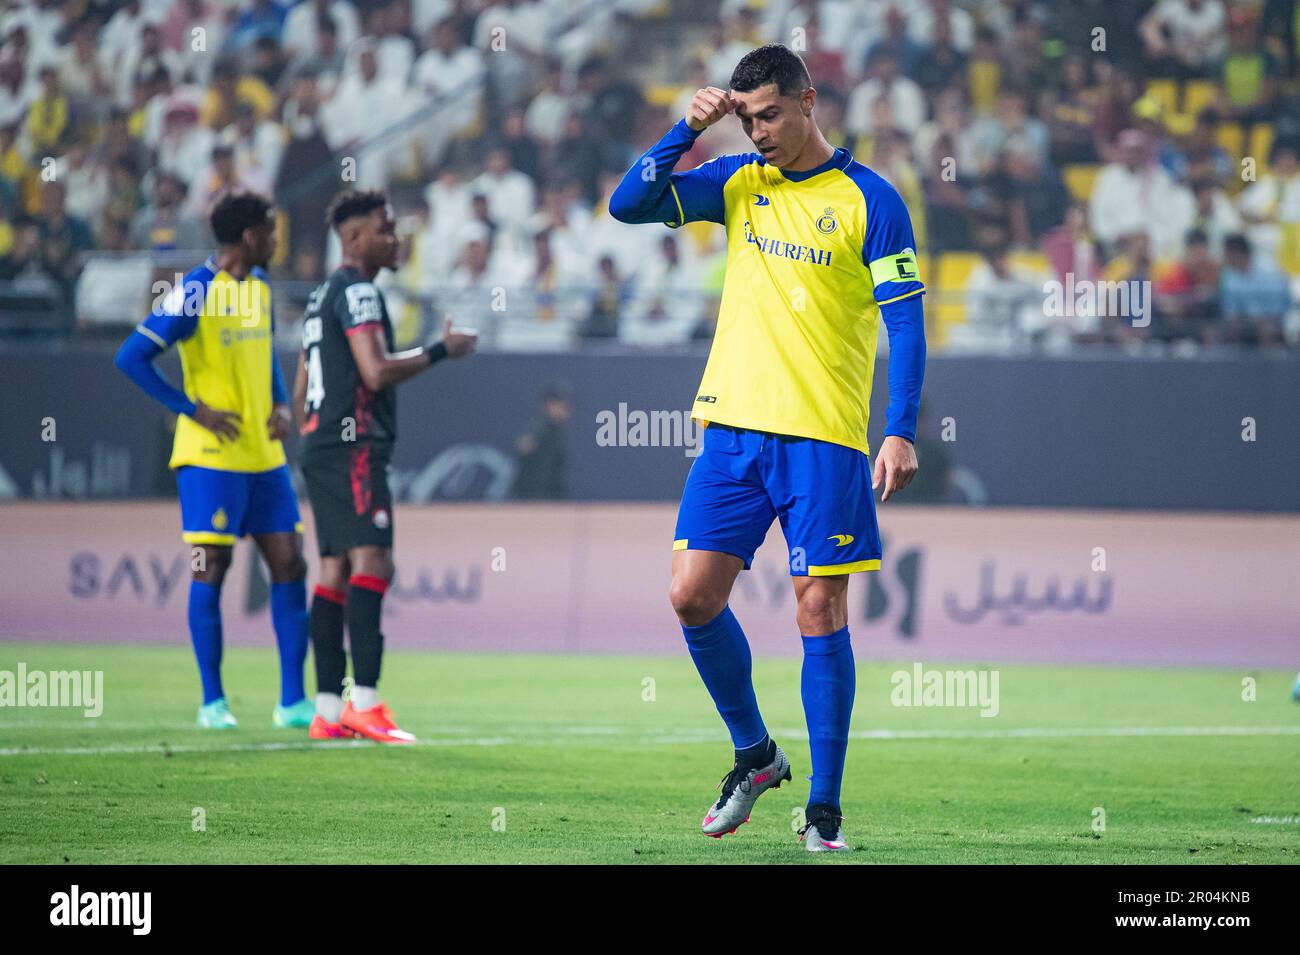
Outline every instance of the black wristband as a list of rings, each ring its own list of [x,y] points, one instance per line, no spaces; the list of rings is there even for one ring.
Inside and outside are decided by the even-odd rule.
[[[429,364],[432,365],[448,356],[448,351],[444,342],[439,341],[431,346],[426,346],[425,351]]]

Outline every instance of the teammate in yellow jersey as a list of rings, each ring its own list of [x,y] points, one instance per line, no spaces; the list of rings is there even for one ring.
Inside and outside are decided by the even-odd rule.
[[[303,675],[307,644],[305,573],[299,513],[281,442],[292,423],[287,392],[273,349],[274,322],[265,267],[276,244],[271,205],[259,195],[237,194],[220,199],[211,215],[211,226],[219,244],[216,254],[186,276],[123,343],[115,363],[145,391],[178,415],[171,465],[176,472],[184,539],[196,552],[187,612],[204,694],[197,723],[204,728],[229,729],[238,726],[225,697],[220,670],[222,654],[221,589],[237,537],[252,535],[271,571],[271,611],[281,664],[280,700],[271,717],[276,727],[308,727],[315,712],[305,693]],[[174,343],[180,354],[185,390],[173,387],[154,369],[153,360]]]
[[[879,569],[882,553],[872,488],[883,484],[882,502],[907,486],[918,469],[913,446],[925,358],[921,284],[910,217],[895,188],[843,150],[830,147],[815,121],[817,93],[801,58],[778,43],[749,52],[734,69],[729,90],[699,89],[685,116],[631,168],[610,199],[610,213],[622,222],[679,225],[692,221],[714,221],[727,229],[727,271],[713,345],[692,414],[707,425],[703,448],[685,484],[675,532],[671,598],[694,662],[732,736],[736,759],[701,827],[717,838],[745,823],[759,794],[793,778],[790,762],[766,731],[753,691],[749,645],[727,601],[739,571],[749,567],[773,520],[779,519],[787,541],[804,651],[802,691],[814,771],[801,837],[810,851],[846,851],[839,797],[856,679],[847,623],[848,574]],[[684,174],[672,169],[705,129],[734,112],[757,152],[717,157]],[[889,410],[873,476],[866,427],[880,322],[890,334]]]

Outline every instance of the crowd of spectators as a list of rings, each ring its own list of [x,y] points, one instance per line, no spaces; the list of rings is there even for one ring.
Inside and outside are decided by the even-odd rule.
[[[487,347],[567,347],[586,339],[657,348],[709,338],[725,258],[721,230],[627,228],[604,214],[616,179],[680,114],[698,86],[726,86],[735,61],[759,43],[780,40],[804,55],[818,91],[816,116],[827,137],[893,182],[912,211],[930,294],[936,347],[987,349],[1154,341],[1286,347],[1297,342],[1291,287],[1300,269],[1300,100],[1297,96],[1297,0],[720,0],[298,0],[27,0],[0,13],[0,287],[40,289],[77,319],[79,302],[121,299],[78,293],[88,253],[202,253],[210,243],[205,216],[226,190],[252,189],[274,196],[283,226],[273,276],[295,289],[320,280],[337,256],[321,218],[332,193],[347,185],[390,189],[403,239],[402,269],[385,279],[403,340],[444,311],[481,330]],[[680,166],[752,147],[730,120],[704,136]],[[1043,288],[1053,282],[1072,290],[1093,283],[1102,293],[1054,311]],[[1106,289],[1123,288],[1127,314],[1108,313]]]

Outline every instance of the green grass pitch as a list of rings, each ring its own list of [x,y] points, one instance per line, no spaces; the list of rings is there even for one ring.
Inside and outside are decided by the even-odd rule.
[[[417,747],[309,743],[303,731],[276,731],[269,724],[279,678],[272,649],[233,649],[226,654],[225,685],[241,727],[228,733],[196,730],[197,676],[187,647],[142,647],[0,643],[0,670],[103,670],[105,710],[97,720],[70,709],[0,708],[0,862],[61,863],[399,862],[842,863],[1295,863],[1300,857],[1300,706],[1289,700],[1290,674],[1281,671],[1000,667],[1000,714],[983,719],[975,709],[894,707],[889,675],[912,664],[860,663],[843,805],[852,852],[828,859],[803,852],[792,831],[808,790],[809,759],[800,702],[798,660],[756,660],[755,680],[765,720],[794,763],[795,781],[762,797],[749,824],[719,842],[701,835],[698,824],[731,757],[724,730],[685,653],[657,658],[388,653],[382,687],[402,726],[423,738]],[[1246,676],[1258,682],[1255,702],[1241,699]]]

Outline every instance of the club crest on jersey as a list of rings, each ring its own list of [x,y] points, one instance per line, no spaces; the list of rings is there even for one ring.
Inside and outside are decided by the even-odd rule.
[[[228,520],[224,508],[220,508],[211,516],[211,525],[214,530],[219,531],[224,531],[228,524]]]
[[[836,231],[838,224],[833,208],[828,207],[824,211],[822,215],[817,218],[815,224],[818,231],[824,234],[829,235]]]
[[[378,509],[373,514],[373,524],[378,530],[383,530],[388,528],[390,521],[389,514],[386,509]]]

